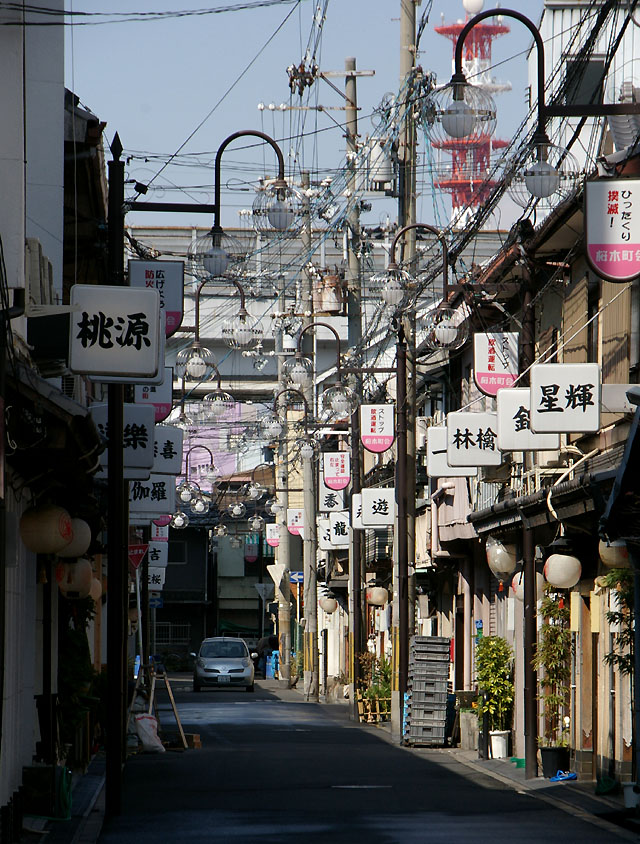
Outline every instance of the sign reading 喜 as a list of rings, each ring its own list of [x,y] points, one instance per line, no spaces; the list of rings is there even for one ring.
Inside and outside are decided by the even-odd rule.
[[[588,263],[602,278],[612,282],[626,282],[640,276],[640,180],[628,179],[598,179],[585,182],[585,228]]]

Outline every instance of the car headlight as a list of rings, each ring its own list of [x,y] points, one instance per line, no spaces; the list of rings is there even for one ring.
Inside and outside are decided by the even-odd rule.
[[[196,663],[199,668],[203,668],[205,667],[205,663],[203,659],[199,658],[196,661]]]
[[[242,661],[242,666],[246,668],[250,666],[250,662],[249,658],[244,658]]]

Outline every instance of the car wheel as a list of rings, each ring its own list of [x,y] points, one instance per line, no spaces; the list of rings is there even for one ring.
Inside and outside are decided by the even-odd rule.
[[[249,692],[254,692],[255,690],[254,683],[252,683],[252,684],[246,687],[246,691]]]

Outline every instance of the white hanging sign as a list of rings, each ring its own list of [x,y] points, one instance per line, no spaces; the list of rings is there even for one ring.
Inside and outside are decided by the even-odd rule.
[[[331,548],[349,548],[350,531],[351,533],[349,514],[346,510],[339,513],[329,513]]]
[[[331,525],[328,518],[317,519],[317,538],[319,550],[325,551],[334,550],[335,546],[331,543]]]
[[[362,495],[354,493],[351,497],[351,523],[353,529],[363,530],[365,527],[362,522]]]
[[[148,571],[148,587],[150,591],[161,591],[164,587],[166,576],[166,567],[158,567],[160,566],[153,567],[149,566]]]
[[[339,451],[337,452],[326,452],[323,454],[324,480],[325,486],[331,489],[340,490],[348,486],[350,479],[350,454],[346,451]]]
[[[345,510],[344,503],[344,491],[328,489],[325,484],[320,484],[318,492],[317,510],[320,512],[333,512]]]
[[[427,428],[427,470],[429,477],[435,478],[448,477],[459,477],[476,476],[478,472],[477,466],[451,467],[447,461],[447,427],[440,426]]]
[[[447,414],[447,462],[452,466],[495,466],[501,464],[502,456],[497,445],[497,413],[476,413],[461,411]]]
[[[123,407],[123,458],[125,470],[130,469],[146,469],[148,474],[154,464],[154,450],[155,426],[153,409],[148,407],[142,407],[126,402]],[[109,444],[108,416],[108,404],[92,404],[89,410],[92,419],[99,433],[107,442],[107,447],[99,456],[100,468],[98,476],[107,476]]]
[[[640,179],[598,179],[585,182],[585,230],[588,262],[599,276],[611,282],[628,282],[640,275]]]
[[[112,383],[134,385],[159,385],[164,382],[165,374],[165,362],[166,340],[164,326],[164,313],[160,311],[160,324],[158,330],[157,361],[156,371],[154,375],[145,377],[139,375],[127,376],[121,374],[115,375],[102,375],[98,376],[92,375],[88,376],[90,381],[92,381],[103,384],[108,384]]]
[[[389,449],[394,441],[394,404],[384,404],[382,405],[360,405],[361,440],[365,449],[374,453],[381,453]]]
[[[287,528],[290,534],[295,535],[301,535],[304,527],[304,510],[295,508],[287,508]]]
[[[497,395],[498,432],[498,446],[500,450],[505,451],[557,450],[560,446],[560,439],[559,434],[552,433],[540,434],[534,433],[530,427],[530,388],[525,388],[501,389]]]
[[[151,523],[150,538],[150,542],[163,543],[168,543],[169,533],[169,528],[168,524],[164,525],[158,525],[153,522]]]
[[[160,422],[168,417],[173,407],[173,369],[170,367],[164,367],[164,377],[162,383],[157,385],[147,384],[136,384],[134,388],[134,395],[135,403],[141,405],[152,405],[155,411],[155,421]]]
[[[184,431],[174,426],[155,424],[153,474],[164,474],[176,476],[181,474],[182,468],[183,446]]]
[[[579,364],[537,364],[532,367],[530,373],[531,415],[531,428],[535,433],[556,432],[582,433],[597,432],[600,426],[600,407],[601,397],[600,366],[595,363],[581,363]]]
[[[72,372],[95,376],[132,377],[151,377],[157,375],[160,325],[160,309],[158,291],[150,289],[132,289],[127,287],[111,285],[76,285],[71,287],[71,304],[69,348],[69,367]]]
[[[184,261],[157,261],[129,260],[128,267],[129,285],[133,288],[157,289],[160,299],[160,307],[166,316],[165,336],[170,337],[176,332],[182,323],[184,295]]]
[[[370,527],[382,527],[394,524],[396,512],[395,488],[387,488],[383,489],[377,488],[363,489],[361,493],[362,499],[362,523],[365,528]]]
[[[510,387],[514,382],[518,372],[518,334],[511,332],[487,332],[474,334],[474,380],[479,390],[486,395],[495,396],[501,389]]]
[[[152,566],[165,568],[168,564],[168,542],[156,541],[150,541],[148,545],[148,555],[147,557],[149,566]]]
[[[274,548],[279,546],[280,542],[280,525],[277,523],[267,523],[265,526],[265,531],[266,541],[269,546]]]
[[[152,519],[164,513],[172,514],[175,510],[175,484],[173,476],[152,474],[148,480],[140,481],[133,481],[129,483],[129,509],[132,514],[149,514]]]

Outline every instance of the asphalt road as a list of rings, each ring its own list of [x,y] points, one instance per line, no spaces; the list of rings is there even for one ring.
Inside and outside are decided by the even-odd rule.
[[[231,690],[192,692],[188,683],[173,683],[184,731],[201,735],[202,748],[161,754],[138,754],[127,761],[122,815],[107,819],[99,840],[101,844],[218,842],[274,844],[396,844],[484,842],[493,840],[561,844],[616,841],[614,834],[459,764],[448,753],[436,750],[416,753],[395,745],[374,728],[363,728],[348,720],[346,706],[308,705],[297,692],[276,690],[273,683],[257,682],[255,694]],[[160,718],[165,732],[175,724],[165,698],[161,697]]]

